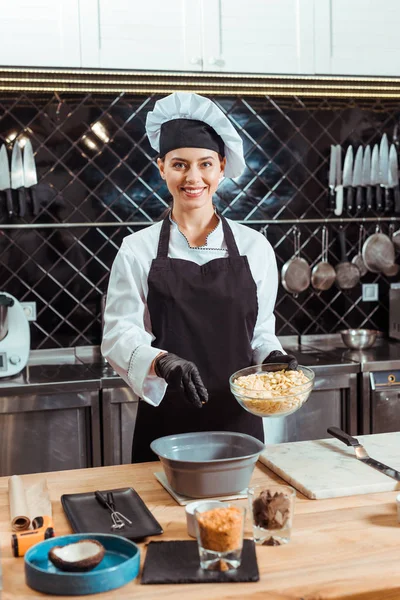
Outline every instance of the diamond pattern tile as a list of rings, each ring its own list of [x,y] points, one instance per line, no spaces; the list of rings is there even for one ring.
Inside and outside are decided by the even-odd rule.
[[[25,217],[8,217],[3,196],[0,213],[0,287],[22,300],[37,301],[38,319],[31,326],[33,349],[101,343],[100,299],[107,287],[110,268],[123,238],[141,226],[126,226],[125,222],[151,223],[158,220],[168,205],[169,193],[159,176],[153,152],[145,135],[145,120],[157,97],[125,94],[100,94],[64,95],[7,93],[0,97],[0,142],[6,144],[10,155],[14,137],[25,135],[31,138],[35,154],[39,180],[40,214],[34,217],[29,205]],[[396,101],[371,99],[246,97],[218,96],[214,100],[238,129],[243,140],[247,167],[240,179],[222,181],[215,198],[216,205],[226,217],[240,221],[307,218],[322,219],[332,216],[328,203],[327,186],[330,145],[341,143],[344,151],[349,144],[375,144],[384,132],[399,146],[397,132],[400,119],[400,109]],[[277,334],[331,333],[342,327],[372,327],[386,331],[388,323],[388,292],[391,279],[370,273],[362,281],[379,283],[380,303],[362,302],[361,285],[344,293],[335,286],[326,292],[317,293],[310,288],[296,297],[289,294],[280,286],[276,306]],[[293,225],[276,223],[272,225],[249,225],[263,231],[275,249],[279,271],[293,253]],[[299,226],[301,233],[301,254],[313,267],[320,259],[322,225],[304,223]],[[329,260],[333,265],[339,261],[338,224],[329,224]],[[357,253],[358,223],[345,223],[349,259]],[[48,225],[32,229],[3,229],[1,224]],[[366,225],[366,233],[374,233],[375,223]],[[75,225],[99,223],[95,228]],[[115,227],[101,226],[104,222],[115,223]],[[359,216],[378,216],[360,211]],[[57,228],[62,223],[68,227]]]

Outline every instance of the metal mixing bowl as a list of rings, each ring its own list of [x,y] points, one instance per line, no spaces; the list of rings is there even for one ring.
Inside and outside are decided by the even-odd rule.
[[[232,393],[240,405],[249,412],[260,417],[280,417],[292,414],[298,410],[308,400],[314,385],[315,374],[312,370],[306,367],[299,365],[297,370],[301,370],[307,378],[309,380],[301,385],[293,386],[284,394],[276,395],[276,392],[270,392],[256,388],[243,387],[237,384],[237,378],[252,375],[261,375],[267,372],[273,372],[287,370],[287,364],[277,364],[264,364],[248,367],[235,372],[230,378],[230,388]]]
[[[150,446],[153,452],[157,454],[161,462],[169,484],[174,491],[181,495],[193,498],[205,498],[235,494],[248,487],[256,463],[260,454],[264,448],[264,443],[249,435],[241,433],[217,431],[218,432],[197,432],[164,436],[153,441]]]
[[[345,345],[349,348],[353,349],[358,350],[366,349],[372,347],[375,343],[378,331],[374,330],[364,329],[346,329],[339,332]]]

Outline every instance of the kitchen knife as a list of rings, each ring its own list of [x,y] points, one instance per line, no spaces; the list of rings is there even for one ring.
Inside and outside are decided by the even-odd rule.
[[[341,146],[336,144],[336,186],[335,190],[336,192],[335,207],[334,214],[337,216],[341,216],[343,209],[343,196],[342,173],[341,165],[342,163],[342,159]]]
[[[352,146],[349,146],[346,153],[344,162],[343,173],[343,187],[347,189],[346,202],[347,210],[351,212],[353,208],[353,193],[352,182],[353,160],[353,150]]]
[[[385,475],[394,479],[400,482],[400,472],[370,457],[362,444],[355,438],[349,435],[342,430],[336,427],[329,427],[326,431],[348,446],[352,446],[355,452],[357,459],[366,464],[379,471]]]
[[[395,145],[391,144],[390,148],[389,157],[389,174],[388,179],[389,183],[389,187],[393,189],[394,199],[394,209],[395,213],[400,214],[400,196],[399,185],[398,162],[397,151]]]
[[[371,165],[371,185],[375,187],[375,207],[378,212],[382,210],[382,193],[380,185],[379,168],[379,148],[376,143],[373,148],[372,154]]]
[[[336,147],[333,145],[331,145],[330,154],[329,178],[330,197],[330,201],[329,205],[331,209],[334,209],[336,204],[335,199],[335,194],[336,172]]]
[[[5,191],[6,195],[7,210],[10,217],[14,214],[10,179],[9,164],[7,152],[5,145],[3,144],[0,150],[0,190]]]
[[[389,167],[388,163],[389,155],[389,151],[387,135],[384,134],[381,140],[379,152],[379,171],[380,183],[384,190],[384,198],[383,207],[385,212],[388,212],[390,209],[389,203],[390,205],[388,182],[388,175]]]
[[[18,191],[19,216],[24,216],[26,211],[26,202],[24,184],[24,179],[23,170],[21,149],[19,145],[18,140],[15,140],[12,152],[11,169],[11,187]]]
[[[356,155],[354,165],[353,177],[352,182],[352,187],[356,189],[356,207],[357,211],[362,210],[362,178],[363,156],[363,146],[358,147]]]
[[[366,189],[366,206],[367,210],[372,210],[372,199],[371,176],[371,149],[369,145],[367,145],[364,151],[363,165],[362,170],[362,184]]]
[[[25,188],[30,188],[30,193],[32,201],[33,213],[35,215],[39,214],[40,206],[36,192],[37,179],[37,175],[32,145],[29,139],[26,142],[24,149],[24,184]]]

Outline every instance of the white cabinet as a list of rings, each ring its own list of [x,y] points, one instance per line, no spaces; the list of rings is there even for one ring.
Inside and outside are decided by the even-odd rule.
[[[25,66],[40,67],[44,66],[63,67],[81,67],[79,16],[79,0],[0,0],[0,66]]]
[[[203,0],[203,28],[204,70],[247,73],[282,74],[308,74],[314,72],[314,17],[313,12],[314,0],[246,0],[245,4],[242,0]]]
[[[315,5],[316,73],[321,74],[365,76],[400,76],[400,0],[316,0]]]
[[[81,66],[97,66],[110,69],[167,70],[202,70],[201,53],[201,0],[132,0],[98,0],[98,42],[99,48],[98,65],[85,63]]]

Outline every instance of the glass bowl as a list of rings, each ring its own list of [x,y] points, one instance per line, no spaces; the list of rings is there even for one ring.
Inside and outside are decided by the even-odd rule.
[[[315,374],[312,370],[306,367],[299,365],[297,370],[302,372],[308,381],[295,385],[285,382],[288,387],[284,391],[263,389],[260,383],[258,388],[254,386],[252,388],[238,384],[237,378],[252,375],[261,375],[269,373],[277,373],[273,377],[272,385],[279,384],[279,379],[283,377],[283,373],[279,373],[287,370],[287,364],[275,364],[265,364],[257,365],[242,369],[232,374],[229,380],[231,392],[242,407],[252,414],[261,417],[280,417],[292,414],[298,410],[308,400],[314,385]]]

